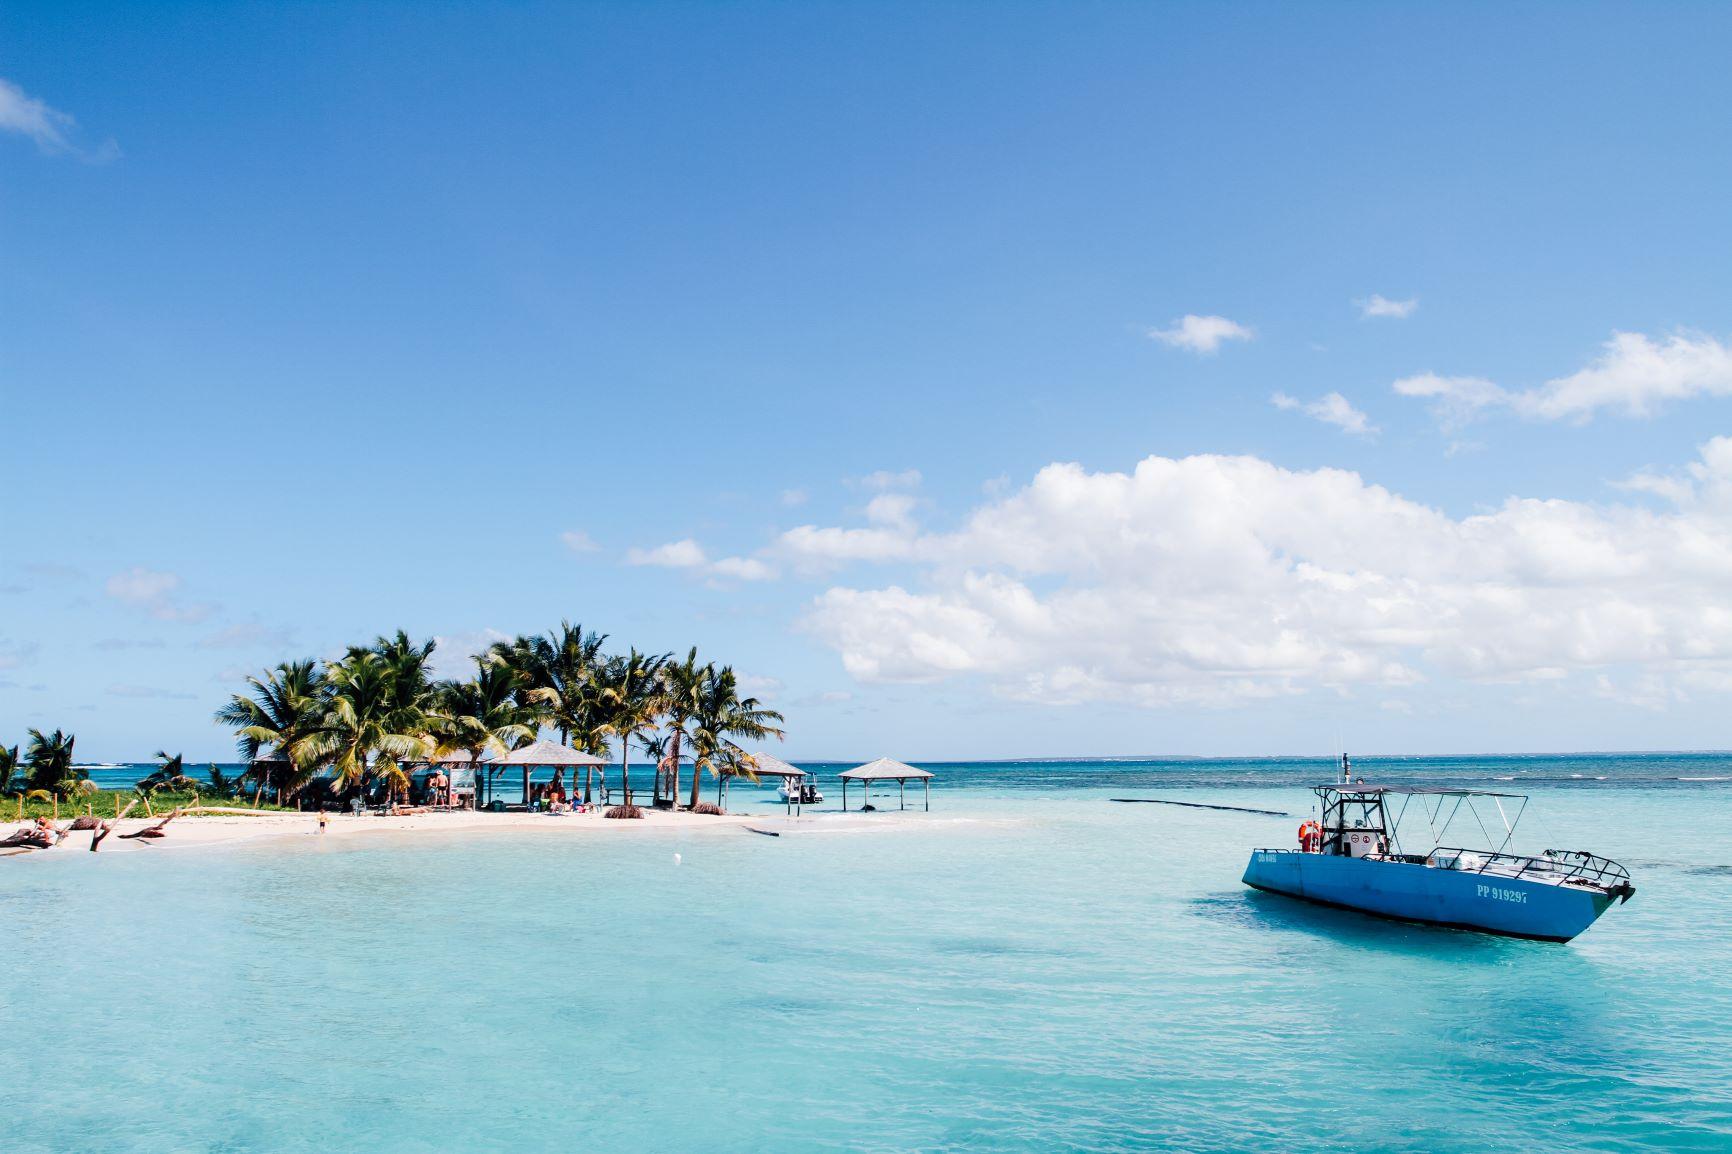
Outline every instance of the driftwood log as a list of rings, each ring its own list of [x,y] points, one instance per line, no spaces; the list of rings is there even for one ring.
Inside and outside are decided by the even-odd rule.
[[[182,810],[178,807],[153,825],[130,833],[116,835],[123,839],[158,839],[166,836],[165,828],[169,822],[181,814]]]
[[[137,803],[136,797],[111,820],[100,822],[93,834],[90,847],[91,852],[97,852],[101,841],[113,831],[115,823],[126,816]]]

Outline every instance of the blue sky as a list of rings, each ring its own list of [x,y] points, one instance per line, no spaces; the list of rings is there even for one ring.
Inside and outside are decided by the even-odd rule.
[[[453,666],[486,638],[580,620],[627,644],[729,660],[790,718],[789,756],[1328,752],[1722,747],[1732,671],[1732,450],[1729,268],[1728,10],[1713,6],[817,5],[117,7],[23,3],[0,12],[0,391],[8,477],[0,510],[0,737],[64,725],[92,758],[228,751],[209,715],[247,672],[398,628],[445,638]]]

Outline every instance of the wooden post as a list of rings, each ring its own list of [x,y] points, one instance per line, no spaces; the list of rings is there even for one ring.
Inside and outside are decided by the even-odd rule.
[[[930,778],[924,779],[925,793],[925,810],[929,813],[930,805]]]
[[[905,779],[898,778],[899,792],[899,810],[905,810]]]

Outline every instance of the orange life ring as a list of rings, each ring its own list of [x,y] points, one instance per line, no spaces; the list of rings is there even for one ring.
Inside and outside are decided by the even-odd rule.
[[[1305,821],[1298,828],[1298,838],[1300,847],[1303,852],[1314,852],[1320,845],[1322,837],[1322,828],[1319,823],[1312,821]]]

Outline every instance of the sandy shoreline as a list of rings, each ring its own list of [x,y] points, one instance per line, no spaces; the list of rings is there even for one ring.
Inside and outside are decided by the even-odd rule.
[[[740,831],[750,829],[782,833],[821,829],[832,831],[890,827],[926,816],[911,812],[883,812],[867,815],[810,812],[802,817],[787,817],[780,809],[764,814],[732,813],[720,816],[645,809],[645,818],[632,820],[604,819],[599,811],[556,815],[523,812],[477,813],[471,811],[433,812],[399,816],[330,814],[326,832],[320,835],[316,813],[203,814],[182,816],[169,824],[164,838],[150,840],[119,837],[157,823],[155,818],[126,818],[102,842],[98,853],[159,852],[166,849],[245,845],[284,839],[317,837],[350,840],[381,834],[478,834],[509,833],[560,836],[627,836],[649,832]],[[0,850],[0,860],[88,854],[93,832],[82,830],[69,833],[60,843],[48,849]],[[15,822],[0,823],[0,838],[20,827]]]

